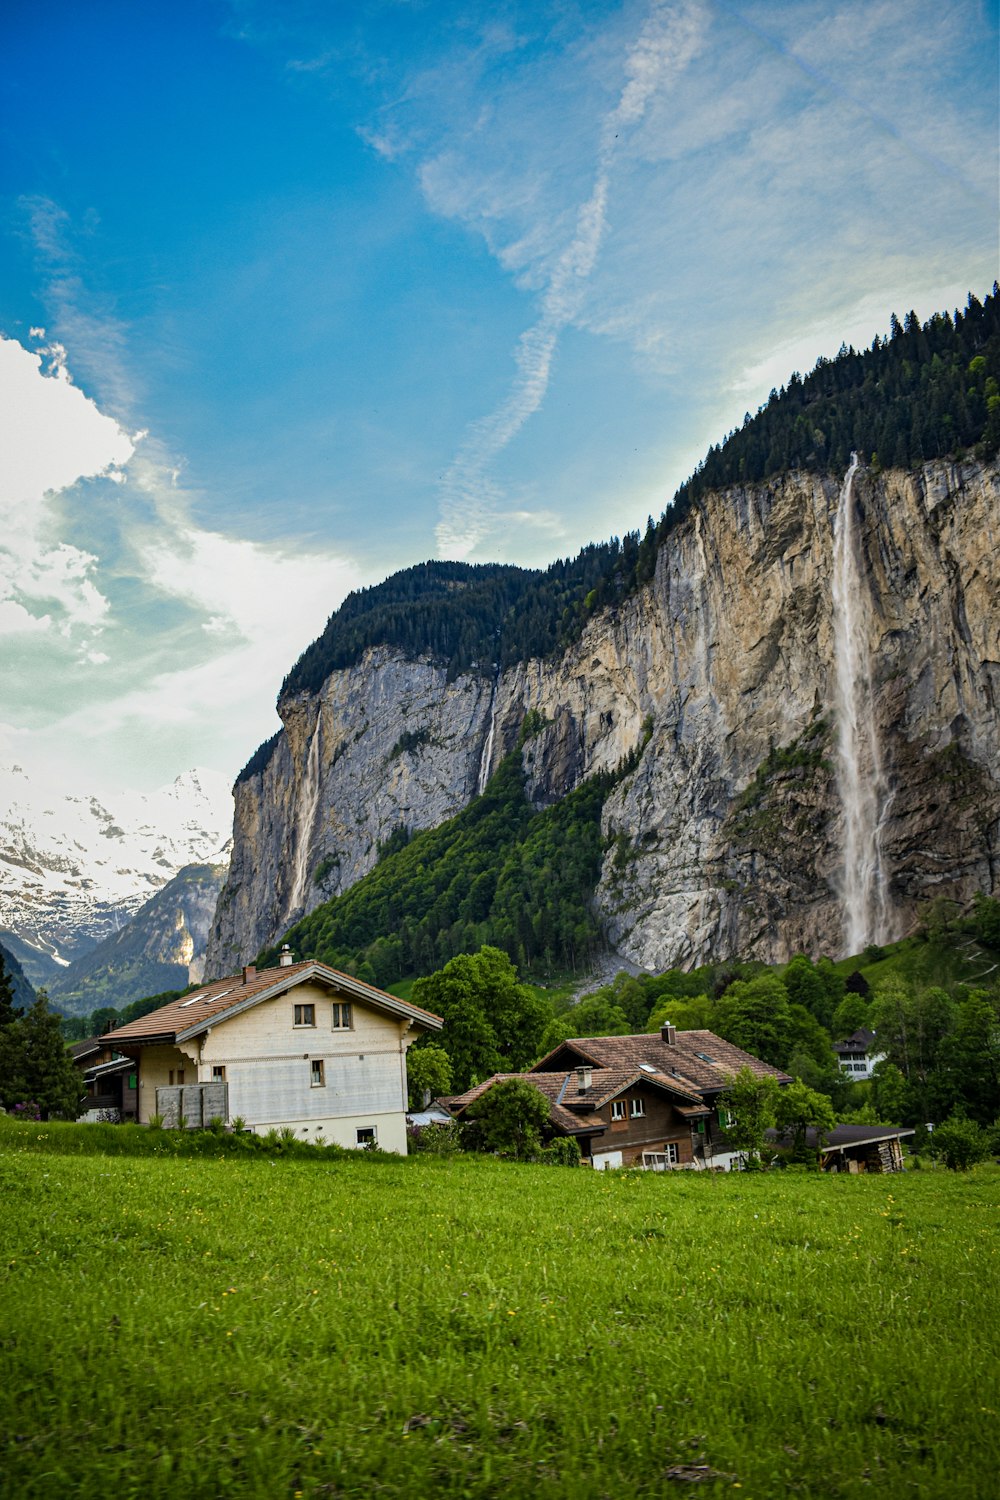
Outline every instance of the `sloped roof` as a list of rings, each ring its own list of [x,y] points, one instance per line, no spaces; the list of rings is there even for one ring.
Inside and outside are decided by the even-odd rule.
[[[568,1069],[497,1074],[460,1095],[444,1101],[453,1114],[461,1113],[497,1083],[514,1079],[531,1084],[550,1099],[552,1122],[565,1132],[589,1134],[606,1128],[606,1122],[596,1112],[611,1100],[629,1089],[644,1085],[663,1090],[687,1103],[674,1105],[686,1118],[696,1118],[708,1112],[696,1090],[674,1078],[633,1068],[592,1068],[590,1087],[581,1088],[576,1065]]]
[[[708,1031],[676,1031],[674,1043],[666,1043],[659,1032],[618,1037],[576,1038],[567,1040],[534,1065],[532,1073],[540,1073],[590,1062],[595,1068],[624,1070],[634,1073],[653,1069],[648,1075],[653,1081],[666,1082],[697,1096],[724,1089],[742,1067],[746,1067],[757,1076],[771,1076],[783,1083],[791,1082],[790,1076]]]
[[[306,982],[321,983],[348,999],[364,1003],[381,1012],[412,1021],[428,1030],[440,1030],[444,1022],[432,1013],[313,960],[257,971],[250,966],[240,973],[203,986],[193,994],[171,1002],[103,1036],[100,1041],[120,1047],[124,1044],[171,1043],[189,1038],[255,1005],[274,998]]]
[[[838,1053],[842,1051],[861,1051],[868,1053],[876,1039],[875,1032],[865,1027],[860,1027],[849,1036],[833,1044],[833,1050]]]
[[[567,1108],[563,1096],[570,1079],[575,1079],[575,1073],[500,1073],[471,1088],[461,1095],[448,1097],[439,1101],[455,1116],[462,1114],[467,1108],[498,1083],[514,1080],[524,1082],[535,1088],[550,1100],[550,1119],[563,1133],[588,1135],[605,1131],[607,1125],[599,1116],[589,1111],[584,1113]]]

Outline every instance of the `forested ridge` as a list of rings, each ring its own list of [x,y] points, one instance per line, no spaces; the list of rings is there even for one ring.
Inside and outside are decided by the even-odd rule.
[[[742,428],[711,449],[694,476],[678,491],[678,498],[695,499],[710,491],[762,480],[791,469],[839,473],[848,466],[853,451],[874,468],[915,468],[927,460],[974,453],[978,458],[992,457],[1000,445],[1000,293],[997,284],[982,304],[970,294],[965,312],[935,314],[922,325],[912,311],[900,322],[894,314],[888,339],[876,338],[868,351],[844,347],[834,360],[821,359],[805,379],[796,374],[752,418],[748,413]]]
[[[835,359],[820,359],[807,377],[796,375],[719,445],[713,446],[696,472],[679,489],[657,523],[650,517],[646,529],[585,546],[575,557],[558,560],[541,572],[503,565],[429,561],[397,573],[377,586],[350,594],[285,678],[280,697],[319,689],[331,671],[356,665],[368,648],[385,644],[411,657],[428,656],[446,666],[449,680],[471,669],[487,675],[527,659],[552,655],[575,641],[591,615],[621,602],[653,576],[660,546],[706,492],[763,481],[789,469],[841,475],[855,450],[871,468],[914,467],[929,459],[966,456],[991,457],[1000,447],[1000,292],[995,286],[983,303],[970,294],[965,311],[937,313],[922,325],[913,313],[892,320],[890,333],[860,352],[845,346]],[[263,744],[240,774],[240,781],[264,769],[278,741]]]

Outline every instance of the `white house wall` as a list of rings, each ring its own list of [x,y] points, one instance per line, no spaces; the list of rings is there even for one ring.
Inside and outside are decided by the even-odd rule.
[[[376,1126],[378,1146],[405,1153],[406,1048],[416,1036],[407,1022],[382,1015],[346,996],[335,999],[352,1003],[352,1028],[341,1030],[332,1028],[333,995],[326,987],[302,983],[281,996],[259,1004],[211,1029],[200,1043],[197,1073],[198,1082],[211,1081],[214,1067],[225,1067],[231,1118],[239,1116],[255,1131],[289,1127],[308,1140],[322,1135],[326,1141],[352,1147],[357,1144],[357,1130]],[[316,1026],[295,1026],[295,1006],[315,1005]],[[312,1083],[312,1063],[322,1061],[325,1082],[319,1087]]]

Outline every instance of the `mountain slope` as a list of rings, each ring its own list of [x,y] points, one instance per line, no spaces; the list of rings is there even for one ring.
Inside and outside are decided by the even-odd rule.
[[[226,871],[226,865],[187,865],[137,911],[121,930],[107,937],[85,956],[72,962],[53,982],[50,991],[55,1008],[67,1015],[82,1015],[107,1004],[119,1010],[132,1001],[167,989],[181,989],[202,979],[207,936]]]
[[[218,860],[231,832],[232,803],[225,779],[212,771],[190,771],[151,794],[124,794],[110,803],[93,796],[46,793],[19,766],[0,768],[0,903],[0,926],[19,940],[15,950],[29,978],[37,984],[54,984],[56,974],[116,930],[187,863]]]

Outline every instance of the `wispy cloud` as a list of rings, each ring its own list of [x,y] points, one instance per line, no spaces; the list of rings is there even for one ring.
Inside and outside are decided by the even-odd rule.
[[[489,476],[489,467],[541,406],[548,389],[560,332],[579,315],[605,234],[615,157],[622,148],[622,137],[641,122],[653,95],[683,71],[699,45],[701,32],[696,8],[655,2],[623,62],[624,83],[615,106],[601,121],[596,169],[590,194],[577,210],[572,237],[554,262],[542,297],[539,320],[521,336],[514,356],[517,373],[509,395],[491,415],[475,423],[441,483],[441,515],[436,534],[439,551],[446,556],[467,557],[492,529],[501,494],[500,486]]]

